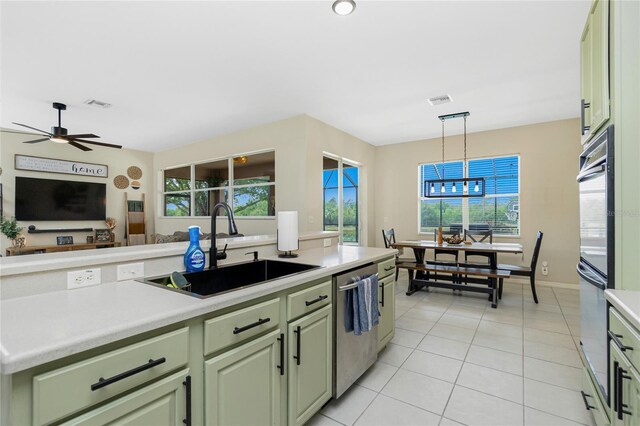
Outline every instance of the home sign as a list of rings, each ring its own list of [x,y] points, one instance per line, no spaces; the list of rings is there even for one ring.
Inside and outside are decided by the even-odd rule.
[[[15,169],[20,170],[26,170],[44,172],[78,175],[101,177],[108,177],[108,165],[86,163],[38,157],[15,154]]]

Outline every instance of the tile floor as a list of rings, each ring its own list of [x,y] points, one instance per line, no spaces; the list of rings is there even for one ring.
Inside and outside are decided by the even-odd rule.
[[[317,425],[592,425],[592,419],[585,409],[580,395],[581,363],[576,346],[579,342],[579,296],[577,290],[543,287],[538,288],[539,305],[533,303],[529,287],[507,282],[499,309],[492,309],[485,296],[467,293],[461,295],[450,290],[438,290],[406,296],[407,276],[402,273],[396,291],[396,336],[380,355],[376,364],[338,401],[331,400],[308,424]]]

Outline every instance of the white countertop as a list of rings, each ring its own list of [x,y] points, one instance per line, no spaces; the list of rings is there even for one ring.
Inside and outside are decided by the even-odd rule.
[[[93,265],[124,262],[130,261],[133,257],[138,260],[179,255],[183,255],[190,242],[182,242],[106,248],[95,250],[83,250],[68,252],[63,252],[5,257],[0,257],[0,277],[69,268],[84,267],[89,264]],[[221,249],[227,244],[229,249],[275,244],[277,240],[276,235],[258,235],[215,240],[217,247]],[[340,233],[332,231],[314,231],[301,233],[298,238],[302,241],[317,239],[338,237]],[[211,244],[211,240],[201,240],[200,244],[203,250],[208,250]]]
[[[605,290],[605,298],[638,330],[640,330],[640,291],[622,290]]]
[[[369,262],[373,262],[393,256],[396,250],[350,246],[335,247],[312,249],[299,252],[300,256],[290,261],[323,266],[318,269],[205,299],[200,299],[135,281],[124,281],[73,290],[60,291],[0,301],[0,373],[10,374],[138,334],[209,313],[236,304],[293,287],[302,283],[334,274]]]

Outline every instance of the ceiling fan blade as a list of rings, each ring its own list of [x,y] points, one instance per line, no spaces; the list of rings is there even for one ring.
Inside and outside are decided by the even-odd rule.
[[[94,134],[73,134],[71,135],[65,135],[66,138],[74,139],[81,138],[99,138],[101,137]]]
[[[48,136],[46,135],[42,135],[35,133],[29,132],[25,132],[8,130],[0,129],[0,132],[5,133],[20,134],[32,136]]]
[[[69,142],[68,140],[68,144],[84,151],[92,151],[92,149],[88,147],[86,147],[82,145],[70,140]]]
[[[120,149],[123,147],[120,145],[111,144],[100,142],[87,140],[79,139],[69,139],[78,142],[80,142],[97,145],[108,147],[116,148]]]
[[[12,122],[12,124],[18,125],[33,130],[50,135],[52,135],[51,133],[43,130],[39,129],[26,125],[20,123]]]
[[[38,139],[29,141],[25,141],[22,143],[38,143],[40,142],[49,140],[49,137],[45,137],[47,138]]]

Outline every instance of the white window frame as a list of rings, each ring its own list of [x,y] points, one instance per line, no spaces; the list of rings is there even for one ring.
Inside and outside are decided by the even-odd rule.
[[[346,158],[324,151],[323,152],[323,156],[334,160],[338,162],[338,220],[339,244],[342,245],[346,245],[357,246],[362,245],[362,226],[363,220],[362,215],[361,180],[361,176],[363,164],[357,161]],[[358,204],[358,221],[357,226],[358,232],[356,242],[343,242],[343,235],[344,229],[343,218],[343,166],[346,165],[358,168],[358,185],[356,193]],[[323,231],[324,229],[324,203],[322,209]]]
[[[272,152],[274,153],[274,170],[275,168],[275,148],[235,154],[228,156],[209,159],[196,162],[171,166],[161,169],[159,175],[160,182],[159,189],[160,194],[158,208],[161,213],[160,218],[167,219],[194,218],[201,218],[210,217],[210,215],[203,216],[191,214],[184,216],[169,216],[165,215],[165,195],[190,193],[190,213],[194,213],[194,209],[197,192],[206,192],[218,190],[228,191],[228,198],[230,207],[234,210],[234,190],[240,188],[264,186],[272,186],[276,189],[276,181],[262,183],[234,185],[234,158]],[[225,186],[195,189],[195,169],[197,165],[205,164],[225,160],[228,164],[229,177],[227,181],[229,183]],[[176,169],[183,167],[190,167],[190,174],[191,188],[183,191],[165,191],[165,171]],[[275,214],[266,216],[234,216],[234,220],[275,220]]]
[[[518,197],[518,205],[519,209],[518,216],[518,234],[511,235],[495,234],[494,237],[501,238],[520,238],[522,221],[521,214],[522,210],[521,201],[521,166],[522,159],[519,153],[470,158],[468,157],[465,164],[463,159],[456,159],[445,161],[444,164],[463,162],[463,177],[468,178],[469,161],[514,157],[518,157],[518,188],[519,192],[514,194],[486,194],[484,198]],[[435,162],[426,162],[418,164],[418,216],[417,214],[418,235],[432,235],[432,232],[426,232],[422,231],[421,220],[421,207],[423,201],[432,200],[451,199],[456,197],[423,197],[423,185],[421,169],[425,165],[439,165],[443,162]],[[462,199],[462,217],[463,229],[469,229],[469,206],[467,197],[457,197]]]

